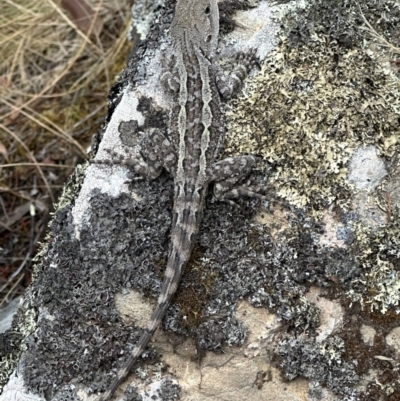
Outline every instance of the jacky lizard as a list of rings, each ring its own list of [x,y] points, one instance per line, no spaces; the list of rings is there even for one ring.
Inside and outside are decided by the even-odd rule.
[[[171,245],[163,283],[157,303],[147,326],[122,368],[117,371],[116,377],[107,391],[98,398],[99,401],[107,401],[126,377],[136,361],[145,349],[160,323],[178,286],[182,273],[190,258],[199,229],[208,188],[211,182],[215,182],[214,193],[217,199],[228,200],[244,195],[263,197],[248,187],[238,185],[239,181],[250,172],[257,158],[251,155],[241,156],[218,161],[224,138],[224,118],[221,106],[221,97],[228,98],[239,88],[248,71],[251,62],[246,66],[239,62],[229,77],[225,77],[215,62],[219,30],[219,14],[217,0],[177,0],[174,17],[170,29],[170,34],[172,46],[168,69],[162,76],[161,81],[171,93],[174,100],[167,135],[156,129],[151,129],[142,141],[141,146],[142,160],[119,161],[119,164],[132,165],[141,178],[152,179],[156,178],[164,167],[174,178],[173,220],[171,234]]]

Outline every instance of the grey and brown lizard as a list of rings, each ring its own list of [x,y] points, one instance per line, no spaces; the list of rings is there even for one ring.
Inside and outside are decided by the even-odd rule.
[[[107,391],[99,397],[98,401],[107,401],[126,377],[138,358],[144,351],[160,323],[178,286],[182,273],[189,261],[199,229],[209,184],[215,182],[214,193],[217,199],[228,200],[242,196],[262,196],[247,187],[239,185],[240,180],[250,172],[256,160],[255,156],[247,155],[218,161],[224,138],[224,118],[221,105],[221,96],[226,98],[232,95],[240,86],[250,67],[239,63],[229,77],[225,77],[215,62],[219,30],[219,14],[217,0],[177,0],[174,17],[170,29],[172,49],[168,70],[162,76],[163,83],[171,92],[174,100],[169,123],[168,132],[165,136],[159,129],[151,129],[141,143],[142,160],[121,161],[118,163],[132,165],[141,178],[155,179],[164,167],[174,178],[173,218],[171,234],[171,245],[163,283],[157,303],[147,326],[122,368],[117,371],[116,377]]]

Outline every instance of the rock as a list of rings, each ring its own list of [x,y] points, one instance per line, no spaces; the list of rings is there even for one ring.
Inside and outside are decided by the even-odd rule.
[[[13,317],[18,308],[19,303],[21,299],[21,297],[16,297],[18,298],[13,299],[9,304],[4,307],[0,309],[0,333],[4,332],[7,330],[11,328],[11,325]]]
[[[400,327],[395,327],[397,328],[392,329],[388,335],[386,337],[386,341],[389,346],[393,347],[398,355],[400,355]]]
[[[373,327],[363,324],[360,329],[361,335],[364,342],[366,344],[370,346],[373,346],[374,344],[374,338],[376,334],[376,330]]]

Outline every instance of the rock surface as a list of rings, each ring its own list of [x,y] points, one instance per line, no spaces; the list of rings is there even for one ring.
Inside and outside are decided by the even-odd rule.
[[[17,310],[21,298],[19,297],[10,302],[8,305],[0,309],[0,333],[2,333],[11,328],[12,322],[13,317]]]
[[[268,202],[240,198],[238,208],[216,202],[210,193],[196,249],[163,324],[117,394],[117,399],[138,400],[206,400],[396,401],[400,388],[398,379],[400,314],[400,193],[399,72],[389,60],[393,57],[381,38],[399,38],[400,10],[398,3],[388,0],[386,5],[375,1],[277,1],[253,1],[224,2],[219,53],[221,66],[229,72],[235,52],[256,47],[261,66],[247,80],[240,95],[226,103],[227,129],[224,157],[247,153],[262,155],[264,159],[249,178],[253,184],[268,187]],[[109,385],[115,371],[135,344],[150,315],[163,278],[171,220],[172,180],[166,173],[153,182],[131,182],[132,171],[124,166],[85,165],[78,167],[65,188],[52,223],[48,240],[39,254],[34,280],[24,297],[12,326],[0,338],[0,384],[4,385],[0,400],[77,401],[90,400]],[[140,135],[151,127],[164,127],[171,101],[159,86],[163,51],[169,50],[168,32],[175,1],[167,0],[163,9],[154,2],[136,1],[134,8],[137,34],[145,39],[110,93],[110,109],[102,131],[94,137],[91,156],[101,159],[110,158],[108,149],[123,157],[138,152]]]

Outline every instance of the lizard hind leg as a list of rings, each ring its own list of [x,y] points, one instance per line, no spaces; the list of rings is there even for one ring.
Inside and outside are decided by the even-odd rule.
[[[227,76],[224,73],[220,67],[218,66],[215,67],[215,74],[217,87],[219,92],[224,99],[228,99],[232,97],[240,88],[244,80],[249,73],[257,64],[256,58],[254,49],[250,51],[250,52],[246,54],[241,52],[236,55],[236,65],[232,72]]]
[[[149,165],[155,166],[160,169],[163,166],[173,177],[175,174],[175,170],[177,162],[177,158],[174,146],[168,139],[160,130],[156,129],[152,129],[147,136],[143,138],[142,144],[142,149],[141,153]]]
[[[101,165],[121,165],[131,167],[133,167],[134,171],[138,176],[132,179],[135,181],[143,179],[153,180],[159,176],[163,167],[173,175],[174,173],[174,167],[176,164],[176,155],[172,145],[168,139],[157,129],[151,129],[149,133],[145,136],[141,142],[141,150],[135,154],[135,157],[124,157],[112,150],[106,149],[107,153],[111,154],[111,160],[92,160],[91,163]]]
[[[236,199],[244,196],[251,197],[255,197],[264,200],[268,199],[260,193],[264,188],[260,186],[253,186],[241,185],[240,181],[247,177],[252,170],[258,158],[258,157],[251,155],[246,155],[226,159],[225,159],[216,163],[208,170],[209,182],[215,182],[214,190],[214,194],[217,200],[226,201],[232,204],[232,199]]]

